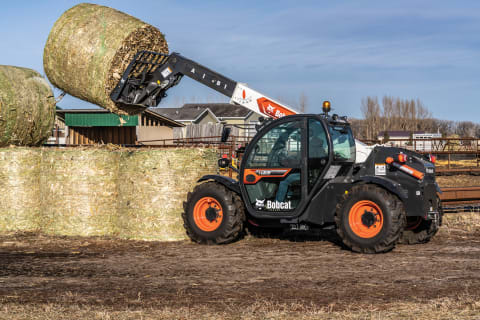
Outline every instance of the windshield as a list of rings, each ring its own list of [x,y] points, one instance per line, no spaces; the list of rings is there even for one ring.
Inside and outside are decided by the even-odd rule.
[[[355,141],[352,133],[350,127],[346,126],[340,126],[330,126],[329,129],[332,140],[333,146],[334,156],[334,160],[342,161],[355,162]]]
[[[253,150],[249,156],[246,165],[247,168],[269,168],[298,167],[301,162],[301,126],[299,121],[292,121],[290,122],[283,123],[273,128],[258,140]]]

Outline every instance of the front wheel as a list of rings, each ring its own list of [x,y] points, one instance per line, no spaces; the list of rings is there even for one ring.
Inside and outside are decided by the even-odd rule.
[[[338,234],[341,238],[344,244],[353,251],[364,253],[378,253],[387,252],[393,249],[400,238],[404,227],[405,217],[405,212],[403,204],[395,195],[375,185],[367,184],[353,186],[350,192],[344,194],[337,206],[335,219]]]
[[[208,182],[196,186],[193,192],[189,193],[186,202],[184,202],[184,211],[182,215],[186,232],[192,241],[204,244],[223,244],[232,242],[238,239],[242,236],[244,231],[245,213],[243,203],[238,195],[221,184],[214,182]]]

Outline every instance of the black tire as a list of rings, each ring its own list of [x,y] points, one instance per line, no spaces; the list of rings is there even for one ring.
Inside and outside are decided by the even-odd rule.
[[[399,240],[403,231],[405,222],[405,210],[403,204],[397,196],[378,186],[370,184],[354,185],[349,193],[343,195],[341,200],[337,205],[335,219],[337,232],[344,244],[354,252],[365,253],[380,253],[387,252],[393,249]],[[353,218],[361,216],[362,224],[357,227],[354,222],[350,223],[349,219],[351,215],[353,220],[359,222]],[[363,208],[362,203],[366,203],[379,209],[366,210],[361,213]],[[369,236],[360,236],[358,228],[360,228],[369,234]],[[366,213],[366,222],[363,222],[363,220]],[[370,216],[375,220],[369,220]],[[369,229],[378,227],[378,229]]]
[[[187,234],[192,241],[203,244],[224,244],[233,242],[241,238],[244,234],[245,212],[244,205],[239,195],[216,182],[208,182],[196,186],[193,192],[188,192],[187,201],[183,203],[184,210],[182,216]],[[212,225],[213,230],[207,230],[200,224],[195,221],[194,213],[197,203],[205,203],[204,199],[213,198],[215,203],[218,203],[221,208],[217,209],[215,204],[210,206],[222,214],[217,214],[217,217],[220,221],[217,227]],[[197,209],[197,214],[202,211]]]
[[[438,231],[441,225],[443,216],[443,212],[440,201],[441,200],[437,199],[438,205],[438,212],[434,220],[426,220],[420,217],[407,217],[407,221],[405,229],[399,243],[411,245],[416,244],[423,244],[429,242]]]

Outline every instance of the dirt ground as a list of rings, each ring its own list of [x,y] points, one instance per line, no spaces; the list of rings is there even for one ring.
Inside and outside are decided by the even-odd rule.
[[[99,307],[112,311],[207,307],[210,312],[222,312],[227,308],[239,310],[262,301],[275,305],[297,305],[328,309],[333,312],[343,311],[347,308],[373,308],[379,312],[395,303],[427,303],[432,300],[457,299],[467,298],[480,301],[480,225],[462,230],[456,225],[446,226],[429,244],[413,246],[400,245],[391,253],[376,255],[354,254],[338,245],[334,236],[328,233],[305,240],[247,238],[231,245],[213,246],[198,245],[186,241],[165,243],[157,242],[124,241],[101,238],[87,238],[57,237],[34,234],[13,234],[0,236],[0,305],[43,305]]]

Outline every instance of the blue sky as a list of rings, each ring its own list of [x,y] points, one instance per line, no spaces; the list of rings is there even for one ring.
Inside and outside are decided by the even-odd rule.
[[[250,87],[294,106],[303,91],[308,98],[308,112],[320,112],[322,100],[331,100],[335,112],[360,118],[361,99],[365,97],[390,95],[395,97],[421,99],[434,116],[442,119],[480,121],[480,1],[248,1],[95,1],[133,15],[157,27],[166,35],[170,49],[207,66],[237,81],[248,83]],[[42,73],[43,46],[55,21],[65,10],[82,1],[6,1],[2,3],[0,64],[24,66],[35,69]],[[185,102],[221,102],[227,99],[185,77],[181,84],[170,91],[162,106],[175,107]],[[59,105],[66,108],[88,107],[87,103],[67,96]]]

